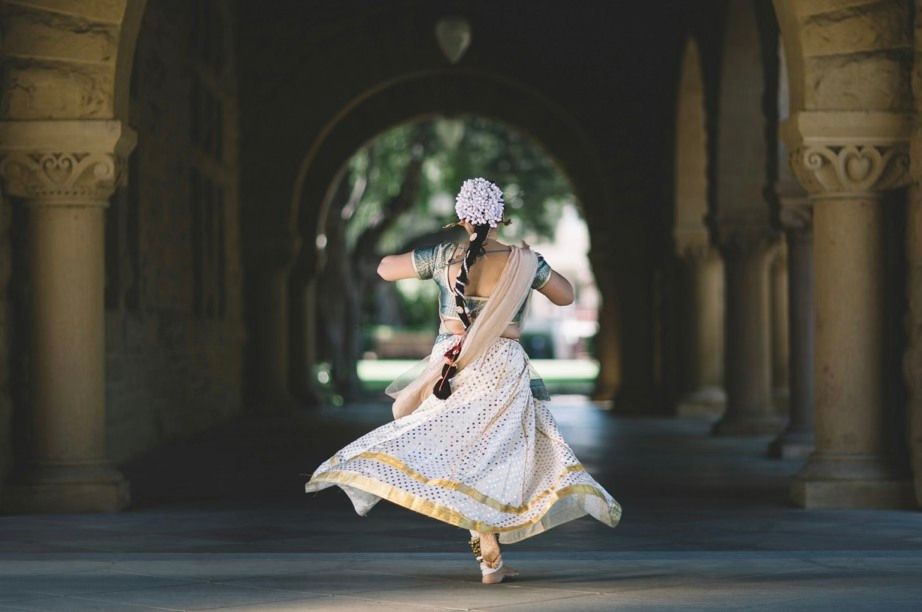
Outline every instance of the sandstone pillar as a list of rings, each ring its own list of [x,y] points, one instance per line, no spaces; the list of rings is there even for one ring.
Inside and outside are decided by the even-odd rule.
[[[909,311],[907,315],[907,347],[904,359],[904,372],[908,390],[908,411],[910,423],[910,432],[909,436],[915,487],[915,493],[918,504],[922,506],[922,186],[917,182],[911,190],[909,208],[907,216],[907,252],[908,270],[907,289],[909,305]]]
[[[29,455],[22,458],[4,494],[3,509],[8,512],[73,512],[122,510],[129,502],[129,483],[107,460],[105,399],[104,274],[104,211],[122,175],[123,160],[134,146],[135,134],[117,120],[7,122],[0,124],[0,172],[6,191],[28,207],[28,275],[30,291],[30,382]]]
[[[289,278],[291,269],[301,241],[289,232],[280,232],[276,234],[262,237],[255,251],[254,314],[255,376],[256,388],[255,407],[257,411],[266,414],[283,413],[293,408],[293,399],[289,387],[290,368],[289,363]]]
[[[812,211],[806,196],[797,198],[782,198],[781,222],[785,232],[787,247],[789,323],[788,328],[790,353],[789,358],[789,418],[787,427],[769,446],[768,455],[781,458],[806,457],[814,448],[813,422],[814,405],[813,380],[814,346],[814,289]]]
[[[788,278],[788,255],[786,247],[786,242],[782,241],[770,266],[771,292],[771,343],[772,365],[772,386],[773,400],[777,411],[782,414],[786,414],[789,394],[789,355],[788,332],[789,326],[788,299],[789,295]]]
[[[884,357],[884,260],[882,192],[904,183],[908,177],[907,118],[887,113],[801,113],[784,125],[792,166],[813,201],[815,276],[815,393],[816,448],[791,484],[791,496],[797,504],[807,507],[904,507],[914,505],[911,482],[900,479],[890,461],[883,441]]]
[[[774,409],[772,398],[770,295],[769,266],[776,249],[776,237],[767,225],[754,224],[722,227],[720,233],[725,272],[725,364],[726,408],[723,416],[714,426],[713,433],[720,435],[756,435],[778,432],[783,422]]]
[[[601,297],[601,301],[598,315],[599,331],[595,339],[595,353],[599,363],[599,371],[591,398],[594,401],[611,408],[622,382],[621,359],[621,343],[619,331],[621,324],[620,310],[617,298],[617,287],[610,265],[612,255],[601,252],[599,245],[601,239],[594,237],[589,254],[590,261]]]
[[[320,404],[320,398],[313,381],[313,375],[316,364],[316,291],[317,279],[315,271],[302,262],[292,274],[290,286],[290,317],[289,322],[291,343],[289,352],[290,366],[290,390],[295,399],[303,404],[311,406]]]
[[[910,143],[911,155],[911,185],[908,198],[906,246],[907,275],[906,288],[908,306],[906,316],[906,346],[903,363],[903,369],[907,390],[907,411],[909,423],[909,433],[908,437],[917,504],[922,506],[922,121],[922,36],[916,36],[914,42],[914,69],[912,75],[913,106],[915,115]],[[914,18],[915,31],[922,29],[922,11],[917,0]]]
[[[678,251],[683,263],[684,287],[684,330],[681,362],[685,389],[676,410],[678,416],[719,416],[723,410],[725,395],[721,385],[722,356],[722,294],[721,261],[715,249],[709,245],[706,233],[699,240],[680,242]]]

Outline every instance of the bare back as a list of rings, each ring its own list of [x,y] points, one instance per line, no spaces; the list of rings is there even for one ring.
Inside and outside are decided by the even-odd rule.
[[[510,246],[490,239],[484,246],[485,254],[478,258],[469,271],[469,277],[464,294],[469,297],[489,297],[492,293],[500,279],[511,250]],[[460,271],[464,250],[460,245],[456,250],[446,269],[446,274],[449,286],[453,286]],[[464,333],[464,326],[459,320],[451,319],[442,319],[444,328],[451,333]],[[502,334],[507,337],[518,338],[521,333],[517,325],[510,324]]]
[[[464,295],[471,297],[489,297],[499,281],[511,251],[511,246],[494,241],[485,245],[485,254],[478,258],[475,264],[470,268],[468,281]],[[447,272],[449,283],[453,286],[460,271],[464,250],[459,246],[449,264]]]

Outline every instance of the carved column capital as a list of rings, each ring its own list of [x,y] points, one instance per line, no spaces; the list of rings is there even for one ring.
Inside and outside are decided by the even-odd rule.
[[[741,227],[726,227],[721,229],[720,251],[725,260],[735,259],[760,254],[767,254],[779,245],[779,234],[769,227],[739,226]]]
[[[677,230],[674,233],[676,252],[679,258],[692,263],[697,263],[704,262],[714,256],[715,252],[709,240],[708,232],[702,229],[693,231]]]
[[[909,182],[909,141],[901,143],[877,144],[803,144],[791,152],[790,159],[792,169],[805,189],[813,196],[837,196],[862,195],[884,191],[905,185]]]
[[[0,175],[5,191],[11,196],[22,198],[31,204],[94,205],[105,205],[117,187],[124,183],[126,176],[124,162],[136,143],[136,133],[119,121],[99,120],[64,120],[60,121],[22,121],[0,122]]]
[[[789,158],[792,170],[811,198],[838,198],[863,197],[906,185],[910,179],[909,139],[912,125],[912,115],[884,112],[799,112],[783,124],[781,134],[790,152]]]
[[[762,206],[753,206],[735,209],[727,209],[719,214],[714,224],[718,245],[724,259],[740,257],[770,250],[778,243],[779,233],[769,220],[768,204]]]

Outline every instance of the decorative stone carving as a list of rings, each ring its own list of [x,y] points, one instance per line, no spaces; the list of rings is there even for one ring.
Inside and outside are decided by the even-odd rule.
[[[113,154],[84,152],[26,153],[13,152],[0,159],[0,174],[10,195],[31,200],[62,200],[97,201],[104,205],[124,177],[122,161]]]
[[[435,35],[440,48],[447,59],[453,64],[457,63],[462,58],[470,44],[472,36],[470,23],[463,17],[444,17],[437,22],[435,28]]]
[[[798,180],[811,196],[832,197],[846,197],[883,191],[907,184],[909,179],[909,137],[913,123],[912,114],[871,111],[799,111],[786,120],[780,128],[781,136],[790,153],[789,158],[791,167]]]
[[[126,176],[124,162],[136,141],[134,132],[118,121],[20,121],[0,123],[0,175],[7,193],[34,203],[73,203],[106,205],[108,199],[119,185],[124,183]]]
[[[887,145],[875,144],[804,144],[794,149],[790,156],[792,169],[806,190],[811,194],[835,195],[864,193],[888,190],[906,184],[909,178],[909,154],[908,143],[892,143]]]

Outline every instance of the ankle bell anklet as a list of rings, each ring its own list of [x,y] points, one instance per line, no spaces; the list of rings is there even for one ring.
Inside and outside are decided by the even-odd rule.
[[[468,543],[473,554],[478,562],[482,562],[483,560],[480,544],[480,538],[471,537]]]

